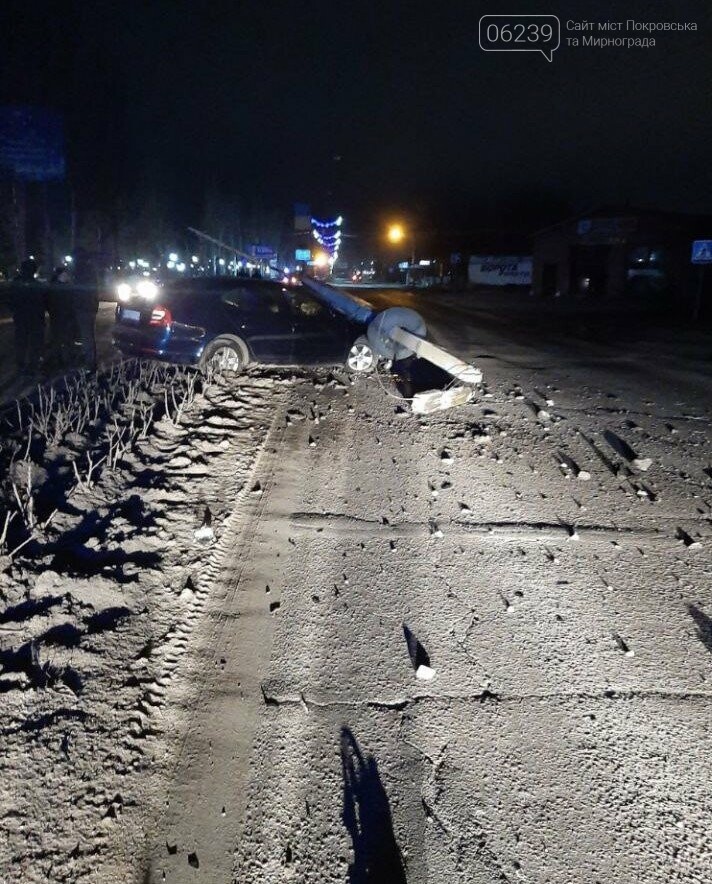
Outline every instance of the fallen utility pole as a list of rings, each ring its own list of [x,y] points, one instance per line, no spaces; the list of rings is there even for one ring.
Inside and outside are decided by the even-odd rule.
[[[236,256],[239,256],[249,261],[253,261],[256,259],[247,253],[240,250],[213,237],[202,231],[188,225],[187,229],[192,233],[199,238],[209,242],[218,247]]]
[[[462,383],[472,385],[480,384],[483,378],[481,370],[428,341],[425,337],[427,330],[425,322],[417,312],[409,308],[393,307],[379,313],[366,301],[306,275],[302,280],[303,285],[308,288],[321,300],[351,320],[366,324],[368,341],[375,353],[383,358],[397,360],[414,355],[427,360],[440,368]]]
[[[451,375],[462,383],[473,385],[481,383],[483,376],[481,370],[425,339],[426,328],[422,318],[414,311],[407,308],[389,308],[376,316],[370,323],[367,330],[368,339],[375,351],[386,358],[398,359],[413,355],[427,360]]]

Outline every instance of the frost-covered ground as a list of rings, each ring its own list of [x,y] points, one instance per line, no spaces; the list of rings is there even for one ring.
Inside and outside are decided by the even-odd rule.
[[[709,350],[705,338],[639,335],[621,326],[568,340],[553,324],[479,313],[465,302],[449,315],[435,296],[385,295],[424,311],[435,338],[482,365],[487,383],[475,403],[425,418],[410,415],[393,381],[368,378],[352,383],[340,374],[250,372],[237,387],[199,386],[178,419],[162,373],[144,376],[135,407],[156,403],[156,420],[112,465],[105,461],[92,488],[77,487],[73,471],[57,480],[66,500],[6,569],[2,591],[3,731],[0,872],[8,881],[403,882],[705,882],[710,879],[712,610],[712,476]],[[109,411],[130,424],[131,406],[119,395]],[[51,494],[37,508],[40,523],[53,511]],[[177,373],[178,402],[189,381]],[[30,452],[46,465],[47,445]],[[13,458],[21,479],[24,448]]]

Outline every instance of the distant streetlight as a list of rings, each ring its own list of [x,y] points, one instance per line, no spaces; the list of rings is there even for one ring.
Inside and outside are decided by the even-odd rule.
[[[387,237],[390,243],[395,244],[399,244],[409,240],[411,254],[410,265],[414,265],[416,260],[415,247],[415,234],[411,231],[408,235],[402,224],[398,223],[391,224],[387,231]],[[406,275],[406,284],[410,283],[410,266]]]
[[[397,244],[401,242],[405,239],[405,230],[401,224],[393,224],[388,228],[387,237],[390,242],[394,244]]]

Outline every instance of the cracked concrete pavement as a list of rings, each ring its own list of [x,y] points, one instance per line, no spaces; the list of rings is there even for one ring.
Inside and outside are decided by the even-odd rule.
[[[616,356],[615,343],[575,341],[553,348],[485,324],[456,325],[424,299],[419,304],[439,341],[467,357],[479,354],[487,382],[482,397],[467,407],[423,418],[408,414],[371,377],[347,386],[300,382],[279,411],[254,474],[260,496],[235,524],[235,544],[224,554],[191,666],[202,690],[177,720],[182,746],[166,806],[152,839],[150,880],[264,882],[595,882],[701,882],[710,880],[712,643],[710,403],[708,366],[691,357],[650,362],[643,342]],[[416,661],[436,670],[433,680],[416,679]]]

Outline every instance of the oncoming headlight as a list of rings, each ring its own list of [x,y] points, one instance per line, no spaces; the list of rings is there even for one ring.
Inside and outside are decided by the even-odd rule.
[[[116,290],[119,300],[124,301],[128,300],[132,291],[131,284],[124,282],[117,284]]]
[[[137,283],[136,288],[136,292],[147,299],[154,299],[158,292],[158,286],[153,282],[149,280],[143,280]]]

